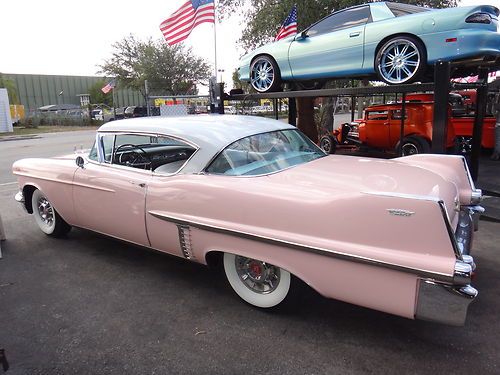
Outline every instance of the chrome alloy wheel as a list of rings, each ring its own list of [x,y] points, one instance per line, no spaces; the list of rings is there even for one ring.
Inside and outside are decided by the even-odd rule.
[[[419,152],[419,151],[416,145],[412,143],[404,143],[402,147],[402,156],[406,156],[418,154]]]
[[[239,277],[245,286],[255,293],[266,294],[273,292],[279,284],[280,280],[280,268],[264,262],[257,260],[240,256],[235,256],[235,262],[236,270]]]
[[[468,136],[457,136],[455,141],[457,150],[460,155],[466,155],[472,152],[472,137]]]
[[[332,148],[332,144],[331,140],[327,137],[323,137],[320,141],[320,148],[324,151],[329,154],[330,153]]]
[[[387,82],[396,84],[406,82],[412,79],[417,72],[422,62],[421,61],[422,57],[418,48],[412,41],[405,39],[396,39],[384,48],[379,63],[378,68],[381,75]]]
[[[54,210],[49,201],[43,196],[40,196],[37,202],[37,205],[39,216],[43,223],[44,223],[49,227],[51,227],[54,223],[55,214],[54,216]]]
[[[252,64],[251,71],[251,84],[254,89],[260,92],[265,92],[271,89],[275,80],[275,76],[276,72],[271,62],[266,58],[259,58]]]

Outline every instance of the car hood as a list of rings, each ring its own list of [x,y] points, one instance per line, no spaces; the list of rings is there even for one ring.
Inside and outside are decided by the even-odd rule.
[[[443,200],[452,221],[454,216],[455,202],[458,197],[458,190],[455,184],[445,179],[437,173],[425,168],[394,160],[388,160],[348,156],[330,155],[272,175],[267,176],[276,183],[284,183],[292,185],[299,189],[317,191],[319,186],[323,193],[333,194],[352,193],[361,193],[405,196],[410,198],[433,199]]]

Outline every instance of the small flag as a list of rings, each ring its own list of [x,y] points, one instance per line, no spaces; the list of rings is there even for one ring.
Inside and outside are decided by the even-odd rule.
[[[113,79],[102,88],[101,91],[105,94],[109,93],[112,89],[113,90],[116,85],[116,83],[115,79]]]
[[[214,0],[189,0],[176,11],[160,24],[160,29],[166,40],[169,45],[173,45],[182,41],[187,38],[195,27],[202,23],[215,23],[215,11]]]
[[[296,5],[294,5],[292,9],[279,30],[276,36],[275,41],[285,38],[291,35],[293,35],[297,33],[297,12]]]

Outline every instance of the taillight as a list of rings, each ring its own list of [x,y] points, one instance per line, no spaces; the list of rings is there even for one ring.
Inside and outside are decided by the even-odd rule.
[[[482,12],[478,12],[473,14],[466,18],[465,22],[468,23],[478,23],[489,24],[492,22],[492,18],[490,14]]]

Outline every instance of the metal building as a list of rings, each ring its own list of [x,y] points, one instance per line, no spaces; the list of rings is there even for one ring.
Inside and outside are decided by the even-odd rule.
[[[92,76],[73,76],[51,75],[15,74],[2,74],[5,78],[10,79],[16,84],[20,102],[25,106],[26,114],[35,110],[40,107],[53,104],[73,104],[80,105],[80,96],[88,93],[89,88],[99,81],[108,80],[108,78]],[[138,105],[144,105],[144,100],[141,94],[137,91],[129,89],[117,89],[115,93],[115,107]]]

